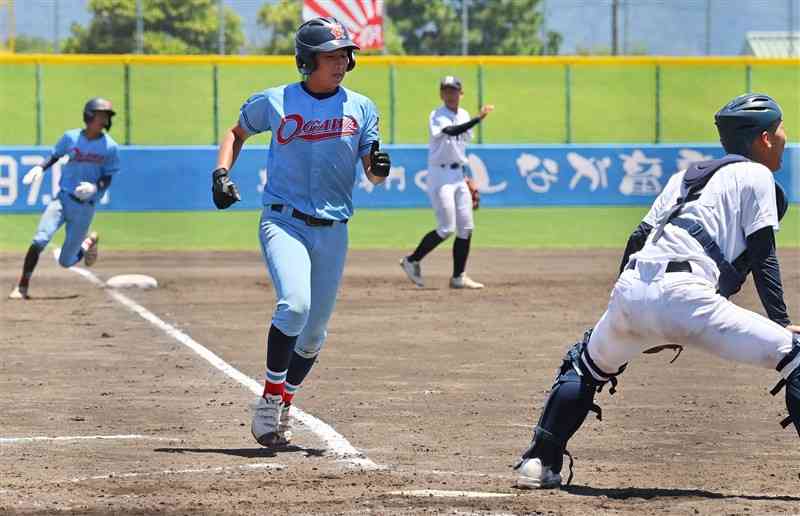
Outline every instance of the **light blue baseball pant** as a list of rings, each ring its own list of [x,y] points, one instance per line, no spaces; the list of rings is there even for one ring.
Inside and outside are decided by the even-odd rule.
[[[37,247],[42,250],[48,245],[54,235],[61,226],[66,224],[65,230],[66,234],[59,258],[59,264],[64,267],[69,267],[77,263],[84,256],[81,247],[93,219],[95,208],[93,204],[77,202],[66,193],[61,191],[58,196],[49,203],[43,213],[32,242]]]
[[[323,346],[327,333],[327,325],[335,305],[337,292],[345,264],[348,245],[348,232],[346,224],[336,222],[331,226],[309,226],[303,221],[293,217],[290,206],[285,204],[281,212],[275,212],[267,205],[262,212],[259,232],[262,252],[274,285],[277,300],[271,323],[288,336],[298,336],[295,346],[295,352],[305,358],[314,358]]]

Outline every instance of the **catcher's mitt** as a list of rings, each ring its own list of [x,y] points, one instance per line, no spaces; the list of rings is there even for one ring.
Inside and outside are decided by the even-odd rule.
[[[478,189],[477,184],[470,178],[466,178],[466,182],[471,194],[472,201],[472,205],[473,209],[478,209],[480,205],[480,193]]]

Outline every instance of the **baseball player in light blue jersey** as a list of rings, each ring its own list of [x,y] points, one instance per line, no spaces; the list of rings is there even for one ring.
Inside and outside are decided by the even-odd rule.
[[[110,185],[112,177],[120,168],[117,144],[106,131],[110,130],[114,113],[111,102],[100,97],[89,100],[85,105],[83,115],[86,128],[67,130],[54,147],[50,157],[43,165],[34,167],[23,177],[23,185],[41,181],[46,170],[64,156],[68,156],[69,161],[62,167],[58,195],[46,207],[24,261],[22,274],[17,285],[8,296],[12,299],[28,299],[29,281],[38,262],[40,253],[48,244],[57,230],[66,223],[66,236],[58,259],[60,266],[69,267],[83,259],[87,266],[93,265],[98,257],[98,234],[93,232],[87,236],[95,211],[95,206]]]
[[[390,161],[388,154],[379,151],[378,113],[371,100],[339,85],[355,64],[354,50],[358,49],[343,26],[334,18],[316,18],[301,25],[296,36],[296,62],[304,81],[268,89],[249,98],[241,108],[238,123],[227,132],[220,146],[216,168],[212,175],[212,191],[215,205],[223,210],[239,199],[238,189],[229,177],[229,172],[245,140],[251,135],[267,131],[272,133],[267,165],[268,179],[263,192],[263,209],[259,230],[262,252],[276,292],[277,301],[267,339],[267,367],[264,393],[255,404],[251,430],[258,443],[270,447],[287,445],[291,438],[289,410],[294,395],[311,368],[326,338],[326,328],[333,310],[348,248],[347,222],[353,214],[352,193],[357,180],[359,160],[372,184],[380,184],[389,175]]]

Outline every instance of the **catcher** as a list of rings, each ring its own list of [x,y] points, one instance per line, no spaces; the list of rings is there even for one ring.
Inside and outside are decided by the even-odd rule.
[[[600,416],[600,408],[593,399],[607,382],[613,394],[618,377],[637,354],[669,347],[689,346],[734,361],[776,370],[780,379],[771,394],[777,394],[784,388],[788,417],[780,424],[800,429],[800,326],[792,325],[786,309],[774,234],[788,203],[773,176],[781,167],[786,138],[782,110],[772,98],[763,94],[747,94],[734,98],[716,113],[715,121],[726,156],[720,159],[698,162],[672,176],[641,223],[630,236],[606,311],[597,324],[567,351],[533,433],[532,441],[516,466],[518,486],[525,488],[558,488],[562,483],[563,454],[570,457],[570,482],[572,475],[572,458],[566,450],[571,437],[582,427],[590,411]],[[750,272],[767,317],[735,305],[728,298],[738,292]],[[702,372],[702,382],[712,373]],[[720,399],[728,394],[720,389]]]
[[[412,254],[401,259],[400,265],[410,280],[419,287],[424,287],[420,263],[423,258],[442,242],[455,232],[456,236],[453,248],[453,272],[449,287],[457,289],[482,289],[484,285],[471,279],[465,272],[473,227],[473,210],[478,208],[480,199],[477,185],[466,176],[466,144],[472,137],[472,128],[479,123],[494,109],[493,105],[482,106],[479,116],[472,118],[459,104],[463,96],[462,84],[456,76],[445,76],[440,83],[440,96],[444,104],[430,113],[429,121],[429,142],[427,191],[437,219],[437,228],[426,234]]]

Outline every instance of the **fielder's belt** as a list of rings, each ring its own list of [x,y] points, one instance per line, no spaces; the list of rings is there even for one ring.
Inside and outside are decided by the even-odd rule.
[[[667,273],[680,272],[692,272],[691,262],[685,261],[670,261],[667,265],[665,272]],[[636,266],[636,259],[631,259],[626,268],[629,269],[634,269]]]
[[[94,205],[95,201],[92,199],[83,200],[71,193],[68,193],[69,197],[74,201],[78,203],[83,204]]]
[[[335,222],[339,222],[345,224],[349,221],[346,219],[340,221],[318,218],[304,213],[296,209],[292,208],[291,215],[293,217],[303,221],[309,226],[332,226]],[[270,210],[277,212],[283,212],[284,206],[283,204],[270,204]]]

